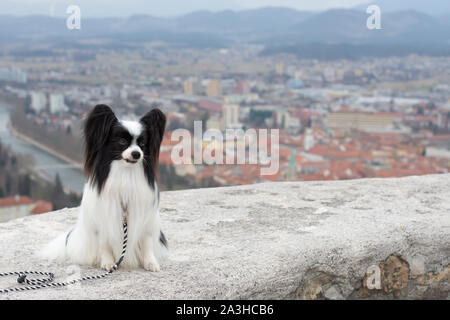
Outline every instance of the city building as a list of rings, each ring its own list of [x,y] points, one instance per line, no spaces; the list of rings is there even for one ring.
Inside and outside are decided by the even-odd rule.
[[[239,105],[237,104],[224,104],[222,110],[222,125],[223,129],[240,127],[239,120]]]
[[[314,145],[315,143],[313,134],[311,128],[307,128],[305,132],[304,145],[304,149],[305,151],[309,151]]]
[[[47,105],[47,99],[46,94],[42,92],[32,91],[30,94],[31,101],[30,106],[36,113],[38,113],[45,109]]]
[[[12,67],[8,68],[0,68],[0,81],[12,82],[21,83],[26,83],[27,81],[27,74],[20,69],[15,67]]]
[[[219,118],[213,117],[211,118],[209,118],[206,123],[206,128],[207,130],[211,129],[220,130],[222,126],[221,125],[221,120]]]
[[[279,111],[274,111],[274,124],[277,128],[284,129],[290,134],[293,135],[298,134],[301,129],[301,122],[299,118],[291,116],[290,112],[286,110],[283,110]]]
[[[53,93],[54,94],[50,94],[49,103],[50,108],[50,112],[53,114],[59,113],[67,111],[67,108],[64,102],[64,96],[63,94],[59,94]]]
[[[304,83],[301,79],[297,79],[293,78],[289,80],[288,80],[286,84],[286,88],[289,89],[300,89],[305,87]]]
[[[236,85],[233,91],[234,94],[246,95],[251,93],[250,87],[247,81],[243,80],[240,80]]]
[[[218,80],[211,80],[206,84],[206,88],[205,90],[206,96],[211,97],[217,97],[221,95],[221,88],[220,81]]]
[[[184,94],[189,95],[197,95],[201,94],[202,89],[201,84],[201,82],[195,77],[191,77],[184,81]]]
[[[277,63],[275,67],[275,71],[277,75],[281,75],[280,76],[284,74],[284,64],[282,63]]]
[[[393,128],[395,118],[392,114],[378,113],[371,113],[349,112],[332,112],[327,115],[326,120],[326,125],[328,128],[347,129],[351,128],[369,132],[384,132]]]

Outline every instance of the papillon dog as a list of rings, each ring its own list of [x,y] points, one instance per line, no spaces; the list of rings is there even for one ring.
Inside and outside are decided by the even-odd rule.
[[[123,223],[126,219],[128,226],[128,240],[126,254],[121,265],[130,268],[142,267],[151,271],[159,271],[161,255],[167,246],[167,241],[160,227],[159,204],[159,190],[157,182],[157,169],[159,152],[165,130],[166,116],[156,108],[147,113],[138,121],[118,120],[111,108],[105,105],[97,105],[88,115],[84,125],[85,153],[84,169],[87,179],[84,189],[78,219],[75,226],[49,244],[41,253],[43,257],[77,264],[95,266],[110,270],[121,255],[123,238]]]

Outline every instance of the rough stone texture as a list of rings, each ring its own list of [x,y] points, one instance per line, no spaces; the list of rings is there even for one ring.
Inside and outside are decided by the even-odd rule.
[[[120,270],[106,279],[89,281],[72,287],[6,294],[0,294],[0,299],[227,299],[247,298],[252,299],[422,299],[430,298],[449,299],[450,247],[450,174],[394,179],[378,179],[331,182],[296,182],[272,183],[235,187],[166,192],[161,194],[161,211],[163,228],[168,238],[171,251],[167,260],[162,263],[162,271],[153,273],[142,270]],[[24,218],[0,224],[0,239],[1,247],[0,272],[19,270],[48,270],[55,273],[58,281],[65,281],[71,273],[84,275],[98,274],[104,272],[94,268],[52,264],[32,256],[35,251],[75,222],[77,213],[76,207],[38,216]],[[368,289],[366,272],[370,266],[378,266],[381,276],[379,289]],[[16,285],[14,277],[0,278],[0,288]]]

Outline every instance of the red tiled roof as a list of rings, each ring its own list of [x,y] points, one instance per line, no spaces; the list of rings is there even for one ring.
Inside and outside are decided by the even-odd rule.
[[[0,198],[0,207],[7,207],[25,205],[32,204],[35,202],[26,196],[12,196],[10,197]]]
[[[167,165],[171,165],[172,163],[171,154],[171,150],[167,151],[160,152],[159,157],[159,163],[165,164]]]
[[[296,163],[300,163],[306,161],[305,159],[306,159],[304,156],[300,155],[295,155],[295,159]]]
[[[171,131],[167,131],[169,132],[166,132],[163,138],[162,145],[163,146],[174,146],[179,144],[181,142],[177,140],[172,140],[171,137],[172,132]]]
[[[199,107],[206,110],[210,112],[221,112],[222,110],[222,104],[211,100],[205,99],[203,99],[198,101],[198,107]]]
[[[450,141],[450,134],[446,134],[448,135],[436,135],[429,138],[429,139],[434,140],[445,140],[449,139]]]
[[[287,159],[289,158],[291,154],[291,150],[286,148],[280,148],[279,151],[279,156],[282,157],[286,158]]]
[[[329,146],[323,145],[316,145],[311,148],[310,147],[309,153],[321,155],[323,155],[329,152]]]
[[[52,211],[53,207],[52,203],[46,201],[40,200],[38,200],[35,206],[30,213],[33,214],[39,214],[46,213]]]
[[[300,164],[302,168],[313,167],[326,166],[327,164],[327,162],[323,161],[305,161]]]
[[[403,115],[402,113],[388,112],[376,112],[376,114],[381,115],[396,117],[402,117]]]

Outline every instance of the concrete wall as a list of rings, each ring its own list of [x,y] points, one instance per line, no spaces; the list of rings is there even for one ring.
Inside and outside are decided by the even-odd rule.
[[[23,217],[29,215],[35,204],[33,203],[34,204],[18,205],[0,208],[0,223],[3,222],[8,221],[12,219]]]
[[[450,281],[450,174],[392,179],[353,180],[333,182],[298,182],[270,183],[235,187],[165,192],[161,194],[161,211],[163,227],[169,241],[170,253],[160,272],[153,273],[142,270],[120,270],[106,279],[90,281],[73,287],[0,295],[0,299],[20,298],[43,299],[238,299],[424,299],[428,298],[449,299]],[[100,269],[54,264],[36,259],[32,254],[48,241],[75,223],[77,208],[36,216],[23,218],[0,224],[0,241],[1,247],[0,272],[35,269],[54,271],[58,281],[66,280],[72,272],[82,276],[102,273]],[[15,278],[0,278],[0,288],[15,284]]]

